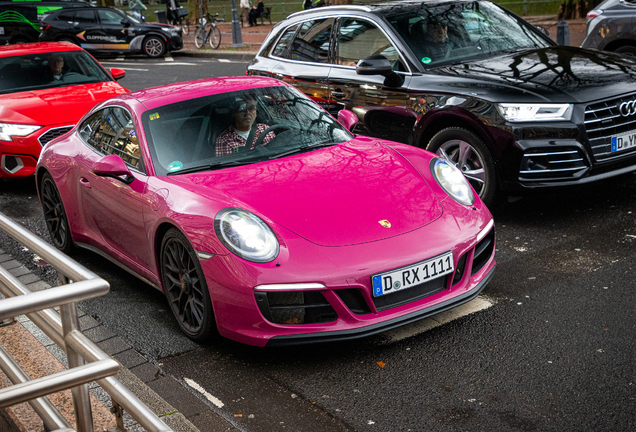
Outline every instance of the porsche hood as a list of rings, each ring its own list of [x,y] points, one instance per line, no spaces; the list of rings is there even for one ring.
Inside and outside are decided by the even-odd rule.
[[[378,142],[365,139],[355,139],[347,143],[304,154],[237,168],[171,177],[174,181],[186,183],[187,188],[198,194],[205,194],[213,189],[216,196],[226,195],[229,206],[242,207],[275,222],[311,242],[325,246],[338,246],[365,243],[403,234],[428,224],[441,216],[442,207],[426,181],[410,163],[394,151]]]

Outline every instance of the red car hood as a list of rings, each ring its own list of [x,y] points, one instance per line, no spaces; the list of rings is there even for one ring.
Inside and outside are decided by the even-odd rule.
[[[362,138],[328,148],[300,155],[247,166],[195,174],[169,177],[199,195],[207,195],[214,199],[225,196],[228,205],[245,208],[270,219],[314,243],[327,246],[338,246],[371,242],[398,235],[421,227],[437,219],[442,213],[442,207],[419,172],[401,156],[385,146],[371,140]],[[380,221],[389,221],[390,227],[383,226]]]
[[[22,92],[0,95],[0,122],[17,123],[22,124],[53,125],[66,123],[74,124],[91,108],[97,103],[114,96],[129,92],[129,91],[115,82],[107,82]]]

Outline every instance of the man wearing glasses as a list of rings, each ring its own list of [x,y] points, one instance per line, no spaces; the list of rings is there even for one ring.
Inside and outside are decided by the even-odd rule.
[[[254,148],[255,143],[259,136],[269,126],[263,123],[254,124],[257,114],[256,101],[251,98],[235,99],[233,106],[234,116],[234,122],[216,139],[216,156],[229,155],[245,149],[248,139],[251,141],[250,150]],[[269,132],[263,140],[261,145],[265,145],[275,137],[274,132]]]

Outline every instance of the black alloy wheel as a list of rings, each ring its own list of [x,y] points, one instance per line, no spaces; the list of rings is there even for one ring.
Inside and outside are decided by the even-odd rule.
[[[217,332],[213,310],[207,284],[196,253],[184,235],[175,228],[171,228],[163,239],[161,249],[161,273],[164,289],[169,305],[183,332],[191,339],[197,341],[203,341],[215,336]]]
[[[57,188],[50,174],[45,173],[40,184],[40,199],[44,215],[45,222],[54,246],[63,252],[67,254],[72,251],[74,247],[65,210]]]
[[[442,130],[433,136],[427,147],[428,150],[439,155],[460,169],[477,194],[487,206],[495,205],[498,194],[496,176],[493,159],[488,149],[481,139],[471,132],[461,128],[451,127]]]

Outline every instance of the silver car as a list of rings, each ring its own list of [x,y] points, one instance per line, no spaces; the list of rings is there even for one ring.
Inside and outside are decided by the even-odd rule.
[[[586,37],[582,44],[582,48],[591,48],[636,56],[636,32],[633,30],[636,23],[636,0],[606,0],[595,9],[587,13],[587,30]]]

